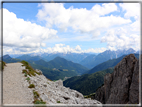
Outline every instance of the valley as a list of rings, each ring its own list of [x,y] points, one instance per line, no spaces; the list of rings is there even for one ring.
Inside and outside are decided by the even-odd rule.
[[[59,80],[60,79],[64,80],[63,83],[63,85],[70,88],[78,91],[84,95],[88,95],[96,92],[97,89],[104,84],[104,76],[108,73],[113,73],[114,69],[114,68],[124,57],[132,52],[138,60],[139,58],[139,54],[136,54],[133,49],[129,49],[129,50],[121,52],[116,51],[118,52],[108,50],[104,52],[97,55],[93,54],[73,54],[71,53],[66,55],[64,54],[51,54],[53,55],[44,54],[39,56],[29,55],[22,55],[15,58],[10,57],[10,55],[7,55],[3,56],[3,61],[7,63],[19,62],[23,60],[27,61],[34,69],[38,69],[42,71],[43,75],[47,78],[53,81]],[[95,66],[90,66],[90,65],[94,65]],[[77,56],[81,55],[80,56],[80,57]]]

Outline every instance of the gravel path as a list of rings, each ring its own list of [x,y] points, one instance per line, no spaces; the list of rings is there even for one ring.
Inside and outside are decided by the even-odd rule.
[[[22,73],[22,69],[25,67],[20,66],[23,64],[19,63],[8,63],[4,69],[3,74],[3,104],[32,104],[33,99],[33,95],[32,90],[31,91],[28,87],[27,81],[25,79],[24,75]]]

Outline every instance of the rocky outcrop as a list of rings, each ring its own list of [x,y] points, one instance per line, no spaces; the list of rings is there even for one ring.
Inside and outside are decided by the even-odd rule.
[[[35,70],[41,73],[41,75],[37,75],[37,74],[34,76],[29,76],[28,74],[26,78],[25,76],[25,83],[26,81],[30,84],[28,85],[33,84],[34,84],[34,87],[30,89],[34,92],[32,93],[38,93],[36,97],[35,95],[35,99],[40,99],[38,100],[43,99],[41,100],[47,103],[45,104],[68,104],[66,105],[71,104],[82,104],[93,105],[102,104],[99,101],[90,99],[85,99],[83,95],[77,91],[75,90],[73,90],[69,88],[64,87],[63,85],[63,81],[61,80],[55,81],[55,82],[48,79],[43,75],[42,76],[42,72],[38,70]]]
[[[104,85],[97,90],[95,95],[95,99],[105,104],[138,104],[139,102],[139,62],[133,54],[131,54],[125,57],[115,66],[114,71],[112,74],[106,74],[104,77]]]

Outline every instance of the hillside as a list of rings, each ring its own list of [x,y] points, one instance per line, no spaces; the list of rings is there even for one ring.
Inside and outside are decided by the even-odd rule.
[[[61,71],[68,71],[72,72],[70,71],[78,73],[76,74],[79,75],[88,70],[87,68],[77,63],[74,63],[65,59],[60,57],[57,57],[52,60],[48,62],[44,61],[45,60],[40,60],[32,62],[33,63],[37,65],[40,65],[47,68],[55,69],[56,70],[57,69]]]
[[[120,57],[115,59],[109,60],[100,64],[96,66],[90,70],[86,72],[84,72],[84,74],[88,74],[95,73],[95,72],[104,70],[110,67],[113,67],[117,65],[126,55],[124,55]],[[134,54],[137,59],[139,59],[139,54]]]
[[[3,104],[23,104],[22,106],[26,104],[33,104],[30,106],[58,106],[59,104],[62,106],[67,106],[67,104],[79,104],[79,106],[83,106],[84,104],[96,106],[101,103],[98,101],[97,100],[85,99],[83,95],[77,91],[69,88],[64,87],[63,84],[62,80],[57,80],[59,81],[54,82],[46,78],[42,73],[42,71],[38,70],[33,70],[33,69],[28,63],[28,62],[23,61],[20,63],[10,63],[5,66],[3,73],[3,83],[4,81],[3,88]],[[43,105],[38,105],[41,104]]]
[[[44,76],[45,76],[51,80],[57,80],[62,79],[62,80],[66,77],[70,77],[78,75],[76,72],[68,70],[67,72],[65,69],[65,71],[58,69],[53,69],[45,67],[41,65],[35,64],[34,62],[29,64],[35,69],[39,69],[43,72]]]
[[[99,86],[100,87],[103,83],[104,81],[104,77],[107,73],[111,73],[114,71],[112,70],[114,69],[111,68],[101,71],[91,74],[85,74],[81,76],[78,76],[72,77],[68,79],[63,82],[64,86],[69,87],[72,89],[74,89],[80,92],[85,95],[88,95],[95,92]]]

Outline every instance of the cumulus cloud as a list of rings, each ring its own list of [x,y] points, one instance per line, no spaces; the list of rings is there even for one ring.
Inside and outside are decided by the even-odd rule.
[[[44,49],[42,49],[43,52],[48,53],[98,53],[103,52],[107,49],[105,48],[97,48],[95,49],[91,48],[86,50],[82,50],[80,46],[78,45],[74,48],[70,47],[69,45],[61,44],[55,44],[55,46],[51,48],[51,47]]]
[[[105,28],[111,27],[116,25],[120,25],[129,23],[132,21],[129,19],[124,19],[124,18],[111,15],[109,16],[103,16],[109,14],[112,12],[117,11],[117,7],[116,4],[112,3],[102,4],[102,6],[97,4],[92,7],[92,9],[88,10],[86,8],[82,8],[78,9],[78,8],[71,7],[67,9],[63,6],[65,5],[61,3],[45,3],[43,4],[39,4],[39,8],[40,7],[42,8],[38,10],[38,12],[37,16],[40,21],[46,21],[46,26],[51,27],[54,25],[63,30],[66,31],[68,27],[70,27],[75,31],[77,31],[81,33],[88,33],[95,37],[99,36],[101,32]]]
[[[127,30],[122,28],[118,29],[112,29],[108,31],[106,35],[101,38],[101,42],[106,42],[107,44],[108,49],[112,50],[123,49],[127,49],[132,48],[136,50],[139,50],[140,48],[140,36],[135,34],[127,35]]]
[[[34,23],[29,22],[31,21],[26,21],[22,19],[16,17],[16,14],[7,10],[8,9],[3,9],[3,42],[4,46],[14,47],[25,48],[34,48],[45,47],[46,44],[44,42],[49,39],[56,36],[57,31],[53,29],[48,29],[50,28],[43,27]]]
[[[127,12],[123,15],[127,18],[134,17],[136,19],[138,19],[140,16],[140,3],[122,3],[124,4],[120,3],[119,6],[122,7],[123,11],[125,11]]]
[[[122,11],[125,11],[124,17],[127,18],[131,18],[132,16],[135,20],[130,26],[132,31],[140,31],[140,3],[124,3],[122,4],[122,3],[118,5],[124,10]]]

